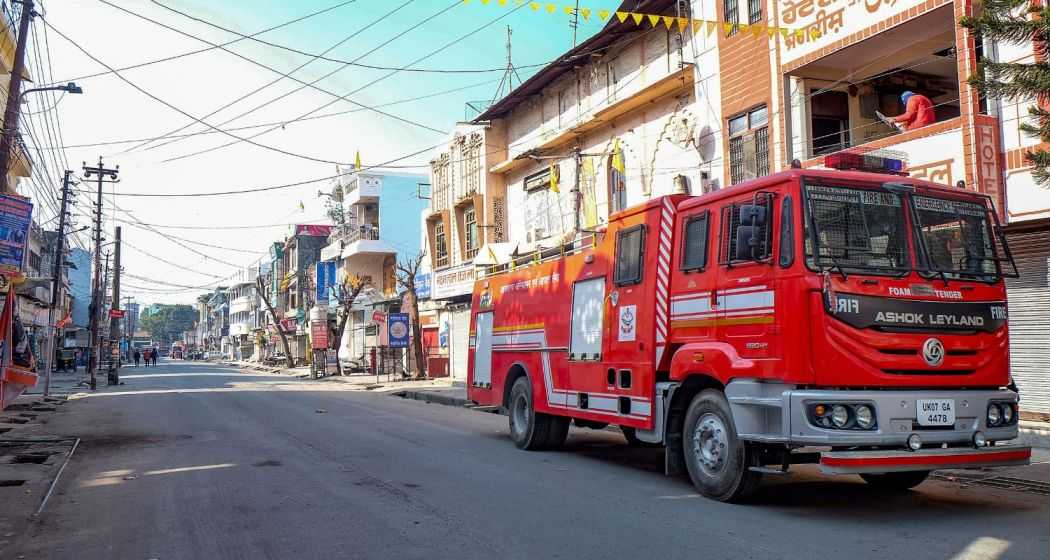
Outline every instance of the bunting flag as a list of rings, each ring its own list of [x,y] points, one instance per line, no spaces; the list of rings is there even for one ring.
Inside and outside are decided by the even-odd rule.
[[[677,26],[680,33],[691,27],[694,34],[706,28],[708,36],[720,27],[727,35],[737,31],[746,34],[749,30],[754,38],[766,37],[774,40],[778,35],[785,40],[792,36],[803,41],[807,36],[812,39],[820,38],[821,34],[818,29],[792,29],[759,25],[735,24],[723,21],[685,18],[667,15],[624,11],[613,11],[606,9],[595,9],[562,3],[520,0],[478,0],[477,4],[488,6],[492,5],[522,7],[527,6],[535,13],[577,15],[587,22],[595,14],[603,23],[613,17],[621,23],[633,22],[637,26],[648,24],[648,28],[655,28],[662,24],[668,31]],[[462,0],[463,4],[470,5],[472,0]]]
[[[560,167],[558,163],[551,163],[549,168],[550,184],[550,191],[556,193],[560,193],[559,183],[560,179]]]
[[[362,163],[361,159],[360,152],[358,149],[355,154],[355,169],[359,170],[362,169]]]
[[[619,139],[615,139],[612,149],[611,167],[622,174],[625,173],[625,166],[623,157],[623,153],[621,148]]]

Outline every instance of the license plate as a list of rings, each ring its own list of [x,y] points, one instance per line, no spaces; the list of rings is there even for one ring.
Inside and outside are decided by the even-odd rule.
[[[955,422],[955,403],[954,399],[920,399],[916,401],[917,417],[919,425],[924,426],[952,426]]]

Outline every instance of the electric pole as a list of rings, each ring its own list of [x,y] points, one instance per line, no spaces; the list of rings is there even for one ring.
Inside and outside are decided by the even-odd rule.
[[[92,286],[92,295],[90,307],[90,324],[89,328],[91,341],[88,364],[88,373],[91,391],[96,389],[96,382],[95,377],[97,357],[97,346],[99,339],[99,312],[102,307],[102,296],[100,292],[101,278],[101,251],[102,201],[103,187],[104,183],[114,183],[118,182],[119,165],[112,169],[104,168],[102,157],[96,167],[91,167],[84,163],[83,170],[85,180],[97,176],[97,197],[95,221],[94,274]],[[109,180],[104,179],[109,176]]]
[[[115,239],[113,277],[109,334],[109,340],[111,348],[115,342],[117,346],[118,363],[110,365],[109,384],[114,385],[119,384],[120,350],[119,352],[120,336],[120,320],[113,311],[119,311],[120,307],[121,250],[121,226],[115,226]]]
[[[5,109],[2,134],[0,134],[0,178],[5,182],[3,191],[8,189],[6,183],[13,150],[12,146],[16,143],[19,127],[22,76],[24,72],[24,62],[28,32],[30,21],[34,14],[34,0],[16,0],[22,7],[14,59],[11,72]]]
[[[55,244],[55,250],[52,274],[52,287],[47,326],[51,333],[48,339],[45,370],[44,396],[49,396],[51,379],[55,357],[57,340],[59,336],[56,326],[56,318],[55,314],[62,292],[61,288],[63,283],[62,274],[65,257],[64,252],[64,240],[70,189],[72,182],[73,171],[67,169],[64,174],[58,228]]]

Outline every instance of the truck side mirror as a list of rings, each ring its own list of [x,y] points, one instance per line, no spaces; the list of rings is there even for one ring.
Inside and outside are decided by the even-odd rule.
[[[767,225],[766,214],[766,206],[750,204],[741,206],[739,211],[740,223],[736,230],[735,260],[759,260],[759,250],[767,237],[766,232]]]

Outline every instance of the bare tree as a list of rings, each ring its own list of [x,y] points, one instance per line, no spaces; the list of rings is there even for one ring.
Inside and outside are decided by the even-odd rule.
[[[415,375],[417,379],[426,377],[425,357],[423,353],[419,312],[418,298],[416,294],[415,280],[424,256],[420,253],[413,258],[409,257],[396,264],[397,280],[399,286],[406,290],[406,298],[408,306],[409,321],[411,326],[412,332],[411,340],[413,360],[415,364]]]
[[[295,364],[290,350],[288,340],[286,334],[282,328],[278,316],[269,299],[262,276],[257,276],[256,283],[256,289],[260,298],[263,300],[265,306],[269,313],[279,335],[281,340],[288,368],[294,368]]]
[[[351,307],[365,285],[356,275],[347,275],[339,290],[338,299],[340,308],[338,313],[335,334],[335,357],[339,375],[343,375],[342,365],[339,359],[339,355],[343,334],[351,312]]]

